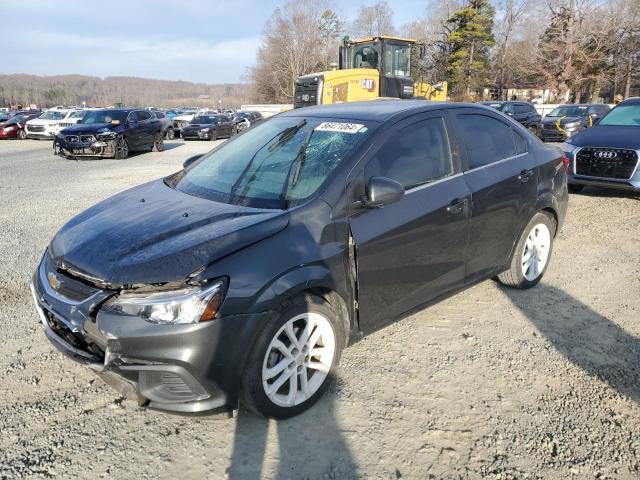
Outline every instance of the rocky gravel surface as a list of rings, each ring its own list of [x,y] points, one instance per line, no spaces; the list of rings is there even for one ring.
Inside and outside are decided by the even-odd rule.
[[[529,291],[512,291],[488,281],[376,333],[345,351],[339,373],[329,393],[313,409],[292,420],[276,422],[258,419],[242,409],[232,417],[184,418],[143,410],[110,389],[90,371],[64,358],[44,339],[27,285],[46,245],[63,223],[88,206],[118,191],[177,170],[187,156],[209,150],[212,143],[175,140],[165,152],[137,155],[125,161],[68,161],[53,156],[49,141],[0,141],[0,478],[154,478],[431,479],[639,479],[640,471],[640,196],[591,188],[571,197],[568,219],[555,244],[551,265],[541,285]]]

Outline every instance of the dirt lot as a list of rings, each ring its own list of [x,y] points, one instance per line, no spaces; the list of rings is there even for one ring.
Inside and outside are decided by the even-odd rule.
[[[0,477],[117,478],[362,478],[385,479],[410,478],[547,478],[640,478],[640,202],[640,197],[592,189],[571,197],[568,220],[557,240],[551,264],[543,283],[528,292],[509,291],[489,281],[369,337],[345,352],[336,384],[316,407],[297,418],[282,422],[262,421],[242,410],[233,418],[184,418],[146,411],[123,399],[87,370],[64,358],[46,342],[31,301],[28,282],[49,240],[69,218],[101,199],[136,184],[176,171],[187,156],[208,150],[212,143],[174,141],[166,152],[138,155],[125,161],[71,162],[52,156],[49,141],[0,141],[0,334]]]

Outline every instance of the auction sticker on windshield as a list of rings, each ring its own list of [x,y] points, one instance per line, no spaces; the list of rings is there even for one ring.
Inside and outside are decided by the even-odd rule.
[[[361,130],[365,126],[361,124],[346,123],[338,122],[323,122],[317,126],[314,130],[317,131],[321,131],[340,132],[354,134]]]

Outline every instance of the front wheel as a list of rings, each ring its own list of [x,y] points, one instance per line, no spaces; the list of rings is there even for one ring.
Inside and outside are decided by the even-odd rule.
[[[580,193],[583,190],[584,186],[585,185],[573,184],[568,184],[568,189],[569,193],[576,194]]]
[[[338,364],[343,345],[343,335],[340,318],[329,303],[318,297],[312,296],[304,296],[285,303],[279,310],[278,317],[268,323],[259,335],[252,349],[243,374],[241,396],[243,404],[260,416],[279,419],[289,418],[310,408],[320,397],[328,386],[331,375]]]
[[[530,125],[528,128],[531,133],[537,137],[539,134],[539,127],[536,125]]]
[[[218,134],[217,129],[212,130],[210,140],[211,141],[216,141],[218,138]]]
[[[164,140],[162,134],[159,132],[157,132],[154,137],[154,142],[152,148],[152,150],[154,150],[158,152],[162,152],[164,149]]]
[[[129,152],[129,148],[128,143],[125,137],[121,135],[116,139],[115,146],[114,159],[118,160],[127,159]]]
[[[26,131],[23,129],[19,129],[17,132],[17,138],[20,140],[25,140],[27,137]]]
[[[548,214],[543,212],[537,212],[522,233],[513,255],[509,269],[498,275],[498,279],[502,284],[516,288],[525,289],[535,286],[541,279],[547,268],[553,247],[553,241],[556,227],[554,219]]]
[[[174,140],[175,136],[175,133],[173,128],[171,127],[169,127],[166,133],[166,138],[169,140]]]

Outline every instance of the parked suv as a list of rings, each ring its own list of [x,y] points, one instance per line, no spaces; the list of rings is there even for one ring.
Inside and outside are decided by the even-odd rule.
[[[640,192],[640,171],[638,167],[640,155],[640,98],[634,98],[623,102],[612,109],[591,128],[581,131],[567,140],[562,147],[572,161],[569,176],[569,192],[578,193],[587,185],[635,191]]]
[[[537,111],[532,103],[521,101],[503,101],[501,102],[481,102],[485,105],[493,107],[509,116],[527,128],[536,135],[539,133],[541,125],[541,116]]]
[[[213,141],[224,137],[229,138],[236,133],[236,125],[229,115],[219,114],[213,114],[211,115],[201,115],[197,116],[188,124],[182,128],[181,135],[184,140],[209,140]]]
[[[151,113],[162,123],[162,133],[163,137],[169,140],[173,140],[175,137],[175,133],[172,119],[168,115],[167,113],[160,111],[156,110]]]
[[[75,124],[81,120],[84,115],[83,110],[54,108],[48,110],[37,118],[27,121],[26,128],[27,138],[34,139],[53,139],[61,129],[70,124]]]
[[[555,237],[564,219],[567,206],[566,160],[558,148],[546,146],[523,127],[495,110],[477,105],[432,103],[418,100],[393,100],[308,107],[275,116],[202,156],[189,158],[178,173],[127,190],[95,205],[68,222],[51,241],[33,278],[32,292],[47,337],[64,353],[88,366],[150,408],[183,413],[236,408],[239,400],[259,415],[284,419],[303,411],[319,399],[346,346],[400,318],[493,276],[510,287],[531,288],[540,281],[549,263]]]
[[[542,127],[539,137],[544,141],[562,142],[578,132],[593,125],[610,110],[609,106],[604,104],[569,104],[558,106],[543,118]]]
[[[87,113],[79,124],[61,130],[54,140],[54,154],[69,158],[95,157],[125,159],[133,151],[164,151],[162,124],[149,110],[123,109],[104,109],[91,111]]]

